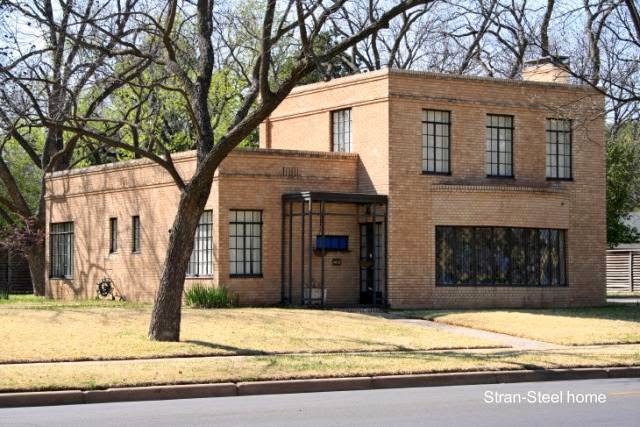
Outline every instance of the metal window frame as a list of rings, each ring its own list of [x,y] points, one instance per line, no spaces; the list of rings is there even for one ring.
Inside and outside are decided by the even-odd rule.
[[[74,272],[74,233],[75,229],[73,221],[65,221],[67,222],[50,223],[49,228],[50,241],[49,254],[50,261],[49,274],[49,278],[62,279],[72,279]],[[62,227],[68,226],[69,230],[55,231],[53,230],[59,226]]]
[[[496,142],[497,146],[497,166],[498,174],[486,173],[486,168],[487,162],[490,166],[494,164],[491,160],[491,153],[494,153],[490,149],[490,144],[487,150],[487,138],[485,138],[485,173],[487,178],[515,178],[514,146],[515,124],[515,115],[487,113],[485,119],[492,117],[503,117],[511,119],[511,126],[509,127],[488,125],[485,120],[485,128],[488,133],[489,143],[493,142],[491,135],[491,129],[496,129],[498,134]],[[511,160],[510,158],[511,172],[510,174],[502,174],[500,170],[500,153],[499,146],[501,130],[507,130],[508,128],[511,132],[510,147]],[[489,152],[489,159],[488,163],[486,156]]]
[[[117,217],[110,217],[109,220],[109,254],[113,254],[117,253],[118,249],[118,221]]]
[[[199,220],[194,236],[194,245],[190,257],[186,274],[187,277],[213,277],[213,210],[204,210]],[[199,247],[199,241],[209,239],[209,248],[203,249]],[[208,264],[210,271],[208,274],[203,274],[201,269]],[[203,262],[200,258],[202,253],[207,253]],[[200,234],[204,230],[205,235],[200,238]],[[195,270],[194,272],[191,267],[195,265]],[[203,222],[204,219],[210,222]],[[193,259],[195,254],[195,262]]]
[[[555,172],[557,176],[551,177],[547,175],[547,162],[551,155],[549,153],[549,146],[554,144],[545,141],[546,149],[547,151],[545,157],[545,174],[546,180],[555,181],[573,181],[573,120],[564,118],[549,117],[545,119],[545,140],[549,134],[553,134],[556,148],[555,158],[556,162]],[[558,154],[559,141],[558,137],[560,133],[569,134],[569,177],[559,177],[559,152]],[[569,122],[569,131],[561,130],[554,130],[548,129],[548,123],[552,120]]]
[[[521,288],[561,288],[569,286],[569,279],[567,269],[568,254],[567,249],[567,230],[558,228],[513,227],[495,226],[484,226],[436,225],[434,243],[435,251],[435,281],[436,287],[498,287]],[[508,274],[508,283],[497,283],[495,270],[497,259],[496,254],[495,229],[507,229],[506,236],[508,253],[512,254],[514,249],[513,230],[533,230],[537,232],[534,239],[521,244],[525,254],[525,259],[529,259],[524,268],[525,283],[513,284],[513,261],[510,261]],[[441,280],[441,276],[450,275],[454,277],[454,282],[460,282],[455,280],[457,262],[455,257],[458,252],[457,229],[471,229],[471,259],[472,271],[468,272],[475,279],[471,283],[445,283]],[[492,279],[490,283],[478,283],[477,277],[481,266],[487,267],[482,260],[476,259],[478,244],[477,230],[486,230],[491,229],[491,245],[484,245],[482,250],[489,250],[488,258],[494,260],[490,265],[491,271],[490,275]],[[442,262],[441,248],[439,246],[439,231],[452,230],[451,240],[455,243],[451,249],[451,272],[442,272],[441,266]],[[549,262],[546,273],[550,283],[543,284],[541,280],[542,252],[544,248],[550,255],[553,249],[557,249],[558,257],[557,270],[553,273],[551,262]],[[540,246],[541,231],[558,231],[555,247],[548,246],[544,247]],[[536,266],[534,274],[538,283],[529,283],[529,266]],[[553,285],[552,272],[558,279],[558,283]],[[530,254],[531,247],[535,247],[534,254]],[[531,256],[536,256],[534,262],[530,261]],[[560,283],[560,279],[564,279],[564,283]]]
[[[425,170],[423,166],[425,161],[429,162],[428,159],[422,158],[422,174],[427,175],[443,175],[448,176],[452,175],[452,167],[451,163],[452,159],[452,148],[451,150],[452,142],[452,136],[451,132],[452,124],[452,110],[421,109],[423,113],[431,111],[431,112],[448,113],[448,118],[447,122],[440,122],[425,120],[421,120],[421,124],[433,125],[434,144],[433,145],[433,171]],[[436,154],[435,134],[436,136],[435,127],[437,124],[447,125],[448,129],[447,142],[447,151],[448,155],[447,170],[446,172],[439,172],[435,171],[436,167]],[[425,149],[425,134],[422,132],[422,148]]]
[[[229,217],[229,225],[242,225],[242,234],[234,236],[236,238],[241,237],[245,242],[248,237],[259,237],[260,245],[259,251],[260,249],[259,272],[253,272],[253,266],[254,262],[252,258],[252,254],[253,248],[244,246],[242,249],[236,248],[231,248],[231,231],[228,232],[229,238],[229,254],[233,250],[237,251],[242,250],[243,254],[243,259],[242,263],[244,268],[245,273],[229,273],[229,278],[259,278],[263,277],[263,233],[264,215],[263,210],[253,209],[230,209],[230,212],[258,212],[260,215],[260,221],[234,221]],[[259,235],[257,236],[247,235],[247,225],[259,225]],[[247,262],[249,267],[249,273],[246,273],[247,269],[246,270]],[[229,267],[231,267],[231,256],[229,262]],[[250,257],[246,258],[247,250]],[[235,264],[240,263],[237,261],[233,261]]]
[[[330,123],[331,129],[331,152],[338,152],[351,153],[353,148],[352,133],[352,108],[348,107],[337,110],[332,110],[330,114],[331,114],[331,119]],[[349,120],[347,121],[342,120],[342,122],[349,124],[348,137],[349,135],[348,150],[346,148],[346,141],[344,144],[343,150],[336,150],[336,134],[335,129],[336,117],[337,115],[346,113],[348,111],[349,113]],[[343,136],[348,134],[343,131]]]
[[[141,253],[141,223],[139,214],[132,216],[132,253]]]

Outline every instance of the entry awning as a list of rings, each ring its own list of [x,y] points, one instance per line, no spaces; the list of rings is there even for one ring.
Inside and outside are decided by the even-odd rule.
[[[361,193],[322,192],[309,192],[284,193],[282,197],[284,201],[308,201],[319,202],[321,201],[334,203],[367,204],[387,204],[388,198],[386,195],[381,195]]]

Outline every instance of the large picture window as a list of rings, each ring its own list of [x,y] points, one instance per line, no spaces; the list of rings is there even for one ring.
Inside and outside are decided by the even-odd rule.
[[[436,226],[436,285],[515,286],[567,286],[566,270],[565,230],[547,229],[493,227]]]
[[[74,226],[73,222],[66,222],[62,223],[54,223],[50,225],[50,276],[54,278],[71,278],[73,274],[74,242]]]
[[[558,119],[546,119],[546,177],[549,179],[572,179],[571,160],[571,142],[572,138],[571,131],[571,121]]]
[[[422,127],[422,169],[424,173],[443,174],[450,174],[450,112],[446,111],[427,110],[423,110]]]
[[[213,218],[212,211],[208,210],[203,212],[196,229],[194,240],[194,245],[188,266],[187,275],[192,276],[212,276],[212,262],[213,258],[212,237]]]
[[[230,213],[229,236],[230,260],[230,273],[231,277],[262,276],[262,211],[254,210],[232,210]]]
[[[344,110],[332,111],[332,151],[337,152],[352,152],[352,132],[351,109],[342,109]]]
[[[502,115],[487,115],[486,130],[486,176],[513,177],[513,117]]]

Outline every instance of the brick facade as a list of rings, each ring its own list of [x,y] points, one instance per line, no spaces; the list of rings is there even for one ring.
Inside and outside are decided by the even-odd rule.
[[[388,196],[388,230],[387,301],[391,307],[519,307],[594,305],[605,302],[605,166],[603,97],[591,89],[568,85],[462,77],[413,72],[385,70],[297,88],[260,127],[260,150],[236,150],[220,165],[206,209],[213,210],[213,277],[187,279],[187,284],[202,282],[223,285],[238,294],[241,305],[280,303],[281,295],[282,194],[303,191],[381,194]],[[48,223],[73,221],[75,229],[74,277],[70,280],[50,279],[48,291],[54,297],[93,297],[98,279],[109,274],[124,295],[135,300],[153,299],[179,194],[166,172],[147,161],[140,160],[49,175],[47,182]],[[435,286],[435,227],[439,225],[557,228],[567,230],[568,287],[466,286]],[[326,234],[349,235],[350,251],[328,256],[340,259],[340,265],[326,264],[327,304],[358,304],[360,269],[358,207],[349,205],[335,205],[330,208],[345,215],[326,218]],[[263,210],[262,277],[232,278],[229,273],[229,213],[231,209]],[[422,109],[449,110],[451,117],[451,175],[428,175],[422,172]],[[488,178],[485,174],[485,123],[487,114],[513,115],[513,178]],[[572,181],[550,181],[545,178],[545,121],[548,117],[572,119]],[[352,108],[352,154],[331,153],[331,111]],[[131,215],[140,215],[142,227],[142,249],[138,255],[131,253]],[[193,152],[174,156],[182,177],[188,177],[196,167]],[[119,251],[109,255],[109,219],[113,216],[119,219]],[[300,260],[299,218],[295,219],[293,239],[294,264]],[[300,272],[293,271],[293,301],[300,299]],[[319,257],[313,257],[313,271],[318,272]],[[311,235],[320,234],[317,221]]]

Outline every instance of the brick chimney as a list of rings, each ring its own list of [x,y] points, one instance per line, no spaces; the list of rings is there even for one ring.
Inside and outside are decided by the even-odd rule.
[[[554,58],[546,56],[535,60],[525,62],[522,71],[522,79],[526,81],[531,81],[557,83],[568,84],[570,83],[570,74],[567,70],[569,66],[569,58],[564,56]]]

